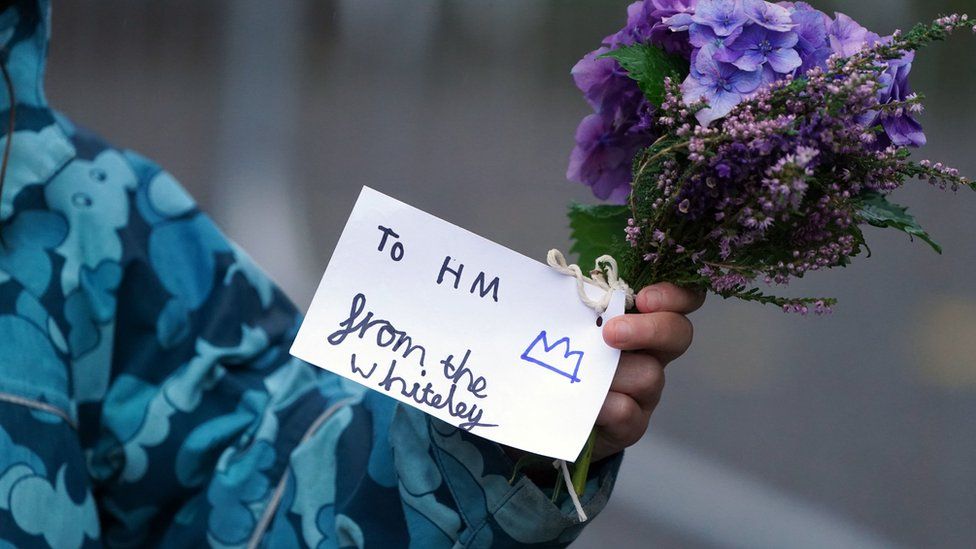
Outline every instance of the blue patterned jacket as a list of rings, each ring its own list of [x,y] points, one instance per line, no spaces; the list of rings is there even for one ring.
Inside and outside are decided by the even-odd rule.
[[[301,318],[295,308],[243,251],[225,237],[170,175],[139,154],[111,146],[49,109],[41,86],[51,11],[47,0],[21,0],[0,15],[0,55],[12,77],[17,116],[0,208],[4,245],[0,250],[0,547],[159,546],[280,547],[500,547],[517,545],[562,546],[581,531],[569,502],[551,503],[547,492],[522,475],[510,484],[513,464],[498,446],[290,357],[287,352]],[[605,463],[590,480],[584,503],[594,516],[606,503],[620,458]],[[11,98],[0,85],[1,148],[10,137],[6,130]]]

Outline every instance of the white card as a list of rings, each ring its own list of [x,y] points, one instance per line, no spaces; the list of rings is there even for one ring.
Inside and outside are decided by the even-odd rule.
[[[290,353],[294,356],[390,396],[456,426],[499,443],[542,455],[574,461],[583,447],[608,391],[620,353],[604,343],[595,312],[578,299],[575,278],[364,186],[342,234]],[[624,313],[624,295],[616,291],[603,320]],[[586,291],[597,298],[603,290],[589,284]]]

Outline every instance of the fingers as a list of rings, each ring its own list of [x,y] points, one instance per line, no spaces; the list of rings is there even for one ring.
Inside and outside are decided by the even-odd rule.
[[[602,453],[612,454],[634,444],[643,436],[647,429],[651,412],[642,409],[635,400],[624,394],[610,391],[607,396],[596,422],[598,428],[598,436],[603,439],[599,445]]]
[[[701,307],[705,299],[705,293],[701,291],[683,288],[670,283],[660,283],[643,288],[638,294],[635,299],[638,310],[643,313],[660,312],[670,312],[688,314]]]
[[[625,352],[621,354],[621,358],[610,389],[596,421],[597,428],[597,437],[593,455],[595,460],[614,454],[635,443],[646,433],[652,412],[660,401],[664,386],[664,366],[656,358],[646,354]]]
[[[682,288],[672,284],[662,283],[643,288],[636,298],[636,305],[641,314],[622,315],[608,321],[603,328],[604,340],[611,346],[624,351],[643,351],[622,353],[618,367],[607,396],[596,421],[598,427],[594,459],[601,459],[636,443],[646,432],[652,412],[660,400],[664,385],[664,365],[685,352],[693,340],[693,326],[685,316],[701,307],[704,300],[704,293]]]
[[[616,317],[607,322],[603,330],[604,339],[608,345],[621,350],[644,350],[667,362],[683,354],[691,344],[693,337],[693,325],[684,315],[671,312],[658,312],[660,313],[629,314]]]
[[[664,368],[660,361],[654,357],[643,353],[632,353],[624,352],[621,356],[616,372],[610,387],[610,391],[626,395],[633,399],[643,411],[652,411],[660,400],[665,383]]]

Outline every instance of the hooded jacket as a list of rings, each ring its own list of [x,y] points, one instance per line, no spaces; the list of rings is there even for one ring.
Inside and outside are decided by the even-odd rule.
[[[170,174],[139,154],[111,146],[47,107],[42,83],[50,23],[48,0],[19,0],[0,14],[0,57],[12,79],[14,98],[0,84],[0,150],[11,140],[10,156],[0,202],[4,246],[0,247],[0,547],[160,546],[277,547],[497,547],[527,544],[558,546],[569,543],[581,530],[569,501],[557,505],[528,478],[513,474],[513,464],[498,445],[457,429],[381,395],[288,356],[301,317],[294,306],[242,250],[225,237]],[[583,502],[592,516],[605,505],[619,462],[617,457],[593,473]],[[13,105],[16,113],[13,135],[5,129]]]

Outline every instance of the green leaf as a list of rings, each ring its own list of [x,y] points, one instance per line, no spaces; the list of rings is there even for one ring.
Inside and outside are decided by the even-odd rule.
[[[672,76],[681,81],[689,72],[689,63],[679,56],[669,54],[660,48],[644,44],[635,45],[616,49],[599,56],[616,59],[630,77],[635,80],[647,99],[657,107],[662,103],[665,95],[664,82],[665,77]]]
[[[599,256],[612,253],[626,244],[624,229],[630,216],[630,211],[627,206],[605,205],[586,205],[574,203],[570,205],[568,214],[569,218],[573,243],[569,253],[579,254],[577,262],[585,272],[593,267],[595,261]]]
[[[920,226],[913,216],[907,213],[907,207],[889,202],[884,195],[874,192],[868,192],[861,196],[861,203],[858,213],[859,218],[873,226],[883,228],[895,228],[920,239],[929,244],[937,253],[942,254],[942,247],[930,238],[927,232]]]

